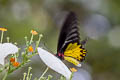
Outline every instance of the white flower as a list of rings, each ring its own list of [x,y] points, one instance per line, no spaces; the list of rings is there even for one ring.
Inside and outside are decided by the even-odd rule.
[[[65,79],[69,79],[71,75],[71,72],[68,68],[61,60],[50,53],[45,50],[41,48],[38,48],[38,52],[40,57],[45,64],[52,69],[57,72],[61,74],[67,78]]]
[[[18,47],[11,43],[2,43],[4,44],[0,44],[0,64],[4,65],[4,59],[7,55],[12,54],[16,54],[14,53],[18,52]]]

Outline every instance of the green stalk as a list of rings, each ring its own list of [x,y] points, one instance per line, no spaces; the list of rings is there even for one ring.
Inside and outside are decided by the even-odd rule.
[[[37,52],[37,49],[39,45],[40,41],[43,36],[44,35],[40,34],[39,37],[38,41],[36,41],[36,45],[35,52]]]
[[[74,72],[73,71],[70,77],[70,80],[72,80]]]
[[[7,37],[7,41],[9,44],[10,40],[10,39],[11,38]]]
[[[29,80],[29,78],[30,72],[32,68],[30,66],[28,69],[27,80]]]
[[[34,35],[32,33],[31,39],[29,45],[30,43],[30,46],[33,41],[33,37]]]
[[[7,76],[8,76],[8,72],[6,72],[2,80],[6,80]]]
[[[48,66],[43,73],[38,80],[40,80],[47,72],[49,68]]]
[[[30,74],[29,80],[31,80],[32,76],[32,74]]]
[[[25,80],[27,74],[25,72],[24,75],[23,80]]]
[[[4,31],[2,31],[1,38],[1,44],[3,40]]]
[[[10,69],[10,64],[9,62],[8,70],[5,74],[2,80],[6,80],[7,77]]]
[[[46,80],[51,80],[52,78],[52,76],[50,75],[48,75],[48,79]]]
[[[29,46],[29,42],[27,36],[23,37],[25,38],[27,48]]]

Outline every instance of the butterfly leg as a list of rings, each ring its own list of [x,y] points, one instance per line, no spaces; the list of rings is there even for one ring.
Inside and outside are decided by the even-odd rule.
[[[87,43],[88,39],[88,37],[86,38],[82,41],[81,42],[82,45],[85,45]]]

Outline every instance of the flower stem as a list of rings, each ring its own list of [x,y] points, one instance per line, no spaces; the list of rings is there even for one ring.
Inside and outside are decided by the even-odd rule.
[[[35,52],[37,52],[37,49],[39,45],[40,41],[43,36],[44,35],[40,34],[39,37],[38,41],[36,41],[36,45]]]
[[[72,80],[73,74],[74,74],[73,71],[70,77],[70,80]]]
[[[6,72],[2,80],[6,80],[8,73],[9,72]]]
[[[10,39],[11,38],[7,37],[7,41],[9,44],[10,40]]]
[[[32,33],[31,39],[29,45],[30,43],[30,46],[33,41],[33,37],[34,35]]]
[[[28,69],[27,80],[29,80],[29,79],[30,75],[29,77],[30,73],[30,72],[32,68],[30,66]]]
[[[15,60],[17,63],[17,57],[15,53],[14,58],[15,56]]]
[[[48,79],[46,80],[51,80],[52,78],[52,76],[50,75],[48,75]]]
[[[8,73],[10,69],[10,65],[9,63],[8,70],[5,74],[2,80],[6,80],[6,79],[8,75]]]
[[[3,40],[4,31],[2,31],[1,38],[1,44]]]
[[[48,66],[43,73],[38,80],[40,80],[47,72],[49,68]]]
[[[30,74],[29,80],[31,80],[32,76],[32,74]]]
[[[23,37],[25,38],[27,48],[29,46],[29,42],[27,36]]]
[[[25,80],[27,73],[24,73],[24,75],[23,80]]]

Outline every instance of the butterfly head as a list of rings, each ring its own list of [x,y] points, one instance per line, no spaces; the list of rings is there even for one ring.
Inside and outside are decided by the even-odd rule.
[[[64,52],[58,52],[56,56],[60,59],[63,60],[64,58]]]

